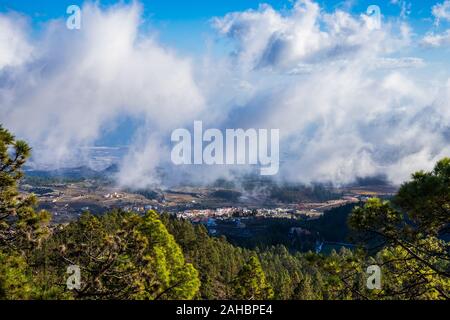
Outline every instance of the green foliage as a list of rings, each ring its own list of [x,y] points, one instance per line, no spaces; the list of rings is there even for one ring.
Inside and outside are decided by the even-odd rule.
[[[382,267],[383,273],[383,286],[381,291],[377,292],[374,298],[379,299],[383,298],[392,299],[424,299],[428,300],[449,299],[450,289],[450,278],[437,273],[430,265],[433,266],[441,260],[435,256],[425,263],[411,254],[402,246],[384,248],[376,257],[376,263]],[[444,245],[441,240],[434,238],[427,238],[422,244],[426,247],[444,248]]]
[[[22,168],[30,153],[29,147],[0,126],[0,299],[281,299],[450,299],[450,260],[449,256],[450,196],[450,159],[442,159],[431,172],[419,172],[412,175],[412,180],[403,184],[391,202],[371,198],[363,207],[356,207],[348,217],[348,224],[360,242],[360,247],[354,250],[344,249],[325,254],[289,252],[285,245],[273,246],[270,242],[287,244],[291,249],[297,247],[279,240],[286,236],[289,226],[283,221],[274,223],[269,237],[255,239],[251,250],[232,245],[224,237],[216,238],[209,236],[205,227],[151,211],[142,216],[136,213],[115,211],[97,217],[85,212],[79,219],[68,224],[49,226],[50,216],[47,211],[35,211],[36,199],[33,195],[21,195],[17,186],[23,175]],[[344,207],[332,211],[317,221],[300,225],[333,240],[342,240],[349,232],[344,223],[350,208]],[[367,290],[365,269],[374,263],[382,268],[382,289]],[[81,288],[70,291],[66,285],[68,265],[78,265],[81,270]],[[272,188],[283,197],[326,196],[326,190],[317,189],[307,190],[279,190]]]
[[[29,196],[19,195],[17,185],[24,174],[21,169],[29,155],[31,150],[25,142],[16,139],[6,129],[0,128],[0,299],[68,299],[72,298],[101,299],[192,299],[197,293],[200,285],[197,270],[190,264],[185,262],[182,251],[155,212],[149,212],[143,217],[133,213],[113,212],[98,218],[86,213],[78,220],[68,225],[59,225],[51,230],[48,225],[51,217],[46,211],[35,212],[36,199],[33,195]],[[81,289],[71,292],[67,290],[65,282],[67,278],[66,270],[69,265],[77,265],[81,267],[83,280]]]
[[[190,261],[199,272],[201,283],[200,291],[198,297],[202,299],[228,299],[232,298],[233,290],[231,283],[247,259],[250,255],[250,251],[233,246],[227,242],[224,238],[214,238],[209,236],[205,227],[201,225],[192,225],[189,221],[176,219],[167,215],[163,215],[162,220],[171,234],[173,234],[176,240],[181,246],[187,261]]]
[[[72,223],[56,232],[49,244],[50,256],[50,267],[59,276],[55,279],[65,279],[64,272],[69,265],[77,265],[81,267],[82,285],[79,290],[74,290],[74,298],[85,299],[190,299],[195,296],[199,288],[198,273],[192,265],[185,262],[181,249],[159,219],[158,215],[151,211],[142,217],[135,213],[121,212],[116,211],[99,217],[86,213],[77,221]]]
[[[307,274],[300,281],[295,289],[294,294],[295,299],[300,300],[316,300],[319,298],[315,292],[314,293],[313,285],[313,281],[311,276]]]
[[[35,212],[36,198],[32,195],[28,196],[20,195],[18,191],[17,184],[23,176],[22,168],[26,160],[30,156],[31,148],[24,141],[18,140],[8,131],[0,126],[0,245],[5,246],[12,247],[18,250],[28,250],[36,245],[39,245],[41,241],[48,233],[47,225],[50,219],[50,215],[46,211]]]
[[[335,208],[325,211],[323,215],[317,219],[311,220],[305,222],[305,227],[314,233],[318,232],[321,236],[328,241],[340,242],[344,242],[348,241],[350,233],[347,222],[348,217],[354,208],[356,204],[348,204],[343,206]]]
[[[267,281],[259,259],[256,255],[253,255],[240,271],[234,282],[235,290],[234,297],[238,299],[253,300],[260,300],[269,299],[273,298],[273,289]]]
[[[31,279],[26,261],[23,257],[15,255],[11,256],[4,253],[0,252],[0,300],[9,299],[27,299],[32,297],[32,290]]]
[[[383,273],[388,280],[384,289],[379,293],[378,298],[419,299],[450,299],[449,287],[450,275],[450,260],[449,256],[450,248],[448,240],[450,221],[450,159],[446,158],[437,163],[434,169],[430,172],[419,172],[412,175],[412,180],[403,184],[391,203],[377,199],[370,199],[363,208],[356,208],[349,219],[350,226],[359,232],[365,244],[375,244],[382,249],[376,257],[379,264],[383,266]]]
[[[305,260],[300,254],[294,255],[289,252],[284,246],[275,246],[277,247],[272,247],[259,253],[259,257],[268,282],[271,284],[274,292],[274,299],[282,300],[285,299],[298,299],[299,297],[295,290],[298,288],[303,278],[305,273],[309,272],[308,266],[305,262]]]
[[[30,155],[31,149],[24,141],[18,140],[8,131],[0,126],[0,299],[24,299],[39,298],[41,294],[40,282],[34,279],[32,269],[29,265],[35,249],[39,248],[49,235],[48,224],[51,216],[45,211],[36,212],[33,208],[37,205],[35,195],[21,195],[18,190],[18,184],[23,176],[22,168],[26,160]]]
[[[413,231],[417,237],[423,237],[427,235],[436,236],[450,233],[450,158],[445,158],[437,163],[433,171],[429,172],[418,172],[412,175],[412,181],[403,184],[393,202],[395,206],[399,208],[416,227]]]

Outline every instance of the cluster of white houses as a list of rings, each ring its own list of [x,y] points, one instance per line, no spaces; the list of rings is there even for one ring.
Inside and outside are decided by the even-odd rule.
[[[260,217],[290,217],[294,215],[298,215],[305,214],[305,211],[301,211],[291,208],[263,208],[253,209],[237,207],[224,207],[226,208],[206,209],[194,209],[182,211],[177,213],[177,217],[192,220],[196,219],[209,218],[220,218],[243,217],[255,216]],[[319,211],[311,210],[307,211],[312,215],[320,215]]]

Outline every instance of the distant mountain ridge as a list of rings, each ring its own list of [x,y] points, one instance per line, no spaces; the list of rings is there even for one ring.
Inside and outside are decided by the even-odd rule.
[[[25,174],[30,177],[55,178],[81,179],[86,179],[105,178],[110,177],[118,172],[118,166],[115,164],[113,164],[102,170],[95,170],[87,166],[81,166],[70,168],[62,168],[51,170],[44,170],[28,168],[25,168]]]

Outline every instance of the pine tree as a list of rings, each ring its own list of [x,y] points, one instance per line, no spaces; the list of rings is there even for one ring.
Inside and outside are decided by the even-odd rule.
[[[39,246],[43,238],[48,235],[48,230],[47,226],[50,220],[50,214],[45,211],[36,212],[34,208],[36,205],[36,197],[33,195],[28,196],[20,195],[18,191],[18,183],[23,176],[22,168],[31,153],[31,149],[23,140],[16,140],[14,136],[0,125],[0,250],[7,250],[11,249],[22,250],[22,254],[32,250],[35,246]]]
[[[314,293],[313,282],[310,275],[306,274],[300,282],[296,288],[294,294],[294,298],[300,300],[316,300],[318,296]]]
[[[235,280],[235,298],[239,299],[252,300],[258,300],[269,299],[273,298],[273,290],[271,286],[267,283],[265,275],[260,262],[257,256],[254,254],[244,266],[240,272]]]
[[[172,236],[167,230],[156,212],[151,211],[142,217],[135,213],[116,211],[97,217],[85,212],[79,220],[71,223],[55,233],[49,244],[52,255],[50,259],[56,281],[67,278],[64,274],[68,265],[79,265],[81,272],[81,288],[74,291],[74,297],[78,299],[191,299],[197,294],[200,285],[197,271],[191,264],[186,263],[181,249]]]
[[[370,199],[363,207],[355,209],[349,218],[350,227],[359,232],[361,242],[370,248],[372,246],[383,247],[376,257],[376,261],[382,268],[385,280],[383,289],[378,294],[377,298],[422,299],[450,299],[450,261],[449,257],[450,247],[448,240],[450,233],[450,158],[445,158],[437,163],[434,169],[430,172],[418,172],[412,175],[412,180],[403,184],[398,193],[391,202],[378,199]]]

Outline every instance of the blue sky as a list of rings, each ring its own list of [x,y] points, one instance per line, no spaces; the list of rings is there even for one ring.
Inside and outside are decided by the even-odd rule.
[[[230,12],[257,9],[261,3],[266,3],[278,10],[288,9],[292,7],[293,1],[285,0],[213,0],[193,0],[189,1],[173,0],[141,0],[144,10],[144,20],[156,29],[162,42],[186,52],[195,52],[199,50],[198,41],[203,42],[207,37],[211,37],[213,33],[210,22],[213,17],[222,16]],[[432,25],[433,17],[431,13],[431,6],[440,1],[430,1],[416,0],[406,1],[398,0],[399,4],[394,4],[392,0],[375,1],[371,0],[331,0],[325,1],[318,1],[325,11],[332,11],[339,7],[354,14],[364,13],[368,6],[375,4],[381,8],[383,16],[387,18],[398,17],[401,12],[402,2],[409,6],[410,12],[407,19],[418,33],[423,33],[434,29]],[[74,4],[81,6],[85,1],[65,0],[39,0],[0,0],[0,12],[16,11],[28,15],[37,30],[42,23],[52,19],[65,18],[65,11],[68,6]],[[104,6],[120,3],[130,3],[130,1],[101,0],[97,2]],[[446,21],[439,28],[445,28]]]
[[[247,0],[220,0],[216,1],[204,0],[181,1],[179,0],[141,0],[140,2],[144,5],[147,14],[151,14],[158,20],[204,20],[214,16],[219,16],[232,11],[240,11],[251,8],[256,9],[260,3],[267,3],[277,9],[288,8],[292,6],[292,1],[280,0],[269,0],[265,1]],[[30,0],[9,1],[1,0],[0,5],[1,10],[14,10],[26,13],[30,15],[39,15],[48,18],[60,17],[68,5],[75,4],[81,5],[84,1],[64,0],[55,1],[53,0],[42,0],[38,1]],[[384,14],[389,15],[398,15],[400,11],[398,5],[393,4],[391,0],[378,1],[368,0],[357,0],[349,1],[333,0],[323,1],[318,1],[325,9],[330,10],[339,7],[351,8],[354,13],[364,11],[364,9],[373,4],[380,6]],[[430,18],[433,1],[427,1],[413,0],[406,2],[411,3],[412,16],[420,18]],[[131,1],[123,1],[103,0],[98,2],[105,5],[117,3],[128,3]]]
[[[256,9],[263,3],[267,3],[280,12],[291,9],[294,1],[290,0],[193,0],[189,1],[173,0],[139,0],[143,7],[143,25],[149,26],[158,36],[161,43],[185,55],[196,56],[202,55],[207,48],[206,43],[217,40],[217,34],[211,25],[211,19],[223,16],[230,12],[243,11],[251,9]],[[405,19],[419,36],[431,32],[438,32],[445,29],[450,25],[450,21],[444,21],[437,27],[433,25],[432,6],[441,1],[405,0],[384,0],[380,1],[366,0],[323,0],[317,1],[325,11],[331,12],[337,9],[342,9],[355,15],[365,13],[369,5],[377,4],[380,8],[384,19],[397,19],[401,13],[403,6],[407,8],[408,15]],[[37,32],[50,20],[66,18],[65,10],[68,6],[74,4],[81,6],[85,1],[65,0],[39,0],[0,0],[0,12],[7,12],[14,11],[26,15]],[[448,50],[432,51],[414,47],[411,53],[431,60],[439,64],[436,68],[440,69],[442,63],[447,64]],[[219,54],[231,51],[226,42],[220,42],[212,49]],[[95,1],[105,7],[120,3],[130,3],[133,1],[125,0],[120,1],[112,0],[100,0]]]

